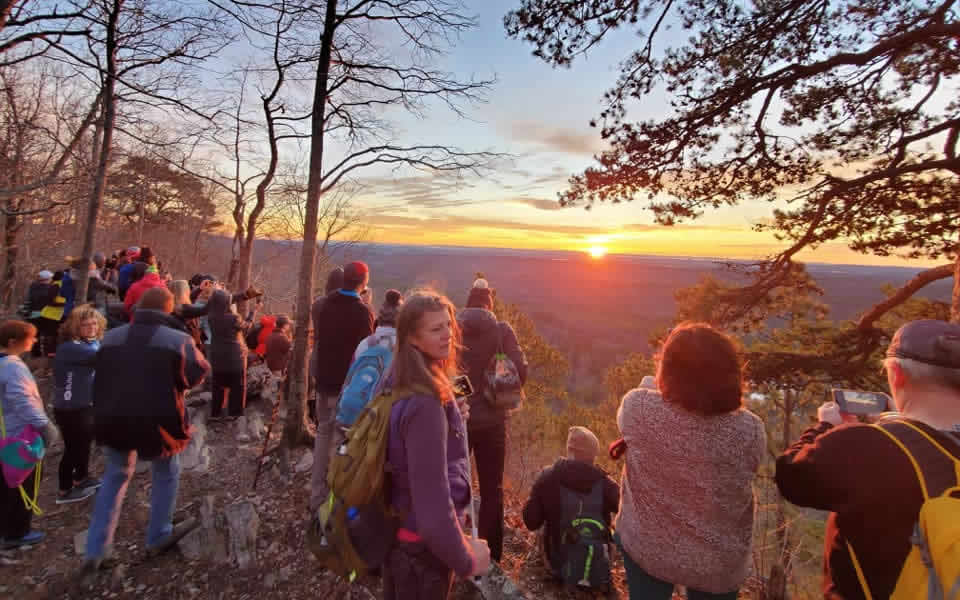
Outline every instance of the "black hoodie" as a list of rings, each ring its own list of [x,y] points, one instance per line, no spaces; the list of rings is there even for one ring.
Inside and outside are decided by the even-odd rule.
[[[209,357],[213,370],[218,373],[242,373],[246,367],[247,348],[244,337],[251,324],[251,320],[244,320],[235,312],[230,309],[231,296],[225,290],[215,290],[207,304],[208,312],[208,322],[211,330],[212,338],[209,350]]]
[[[565,488],[584,494],[589,493],[598,481],[603,480],[603,510],[605,523],[610,527],[614,513],[618,513],[620,492],[619,486],[600,468],[592,464],[568,458],[560,458],[551,466],[542,471],[535,482],[530,496],[523,509],[524,523],[529,530],[534,531],[545,525],[545,545],[548,561],[550,560],[550,549],[559,544],[559,538],[568,524],[563,524],[562,505],[559,499]]]

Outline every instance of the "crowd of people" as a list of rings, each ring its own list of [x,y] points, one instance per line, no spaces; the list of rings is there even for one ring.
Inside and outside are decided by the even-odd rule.
[[[146,548],[149,555],[172,548],[197,522],[172,523],[180,474],[178,455],[191,439],[183,395],[212,377],[211,419],[233,418],[244,414],[248,355],[261,356],[277,383],[283,379],[291,349],[292,321],[283,315],[256,316],[258,302],[243,316],[235,305],[261,296],[254,288],[232,295],[208,275],[170,282],[159,274],[156,256],[146,248],[131,248],[107,261],[75,262],[61,273],[41,272],[28,294],[29,322],[10,320],[0,324],[0,379],[5,439],[26,433],[48,445],[63,437],[57,503],[81,502],[95,495],[82,572],[95,573],[110,555],[121,505],[138,457],[152,462],[152,489]],[[529,366],[514,329],[496,315],[496,289],[478,276],[459,312],[448,298],[431,291],[388,291],[375,311],[368,265],[356,261],[334,270],[311,308],[313,339],[310,373],[315,389],[310,415],[317,427],[309,507],[315,513],[331,496],[328,468],[349,432],[341,404],[352,366],[382,348],[391,358],[387,384],[405,392],[391,406],[386,450],[390,508],[401,520],[383,565],[384,598],[448,598],[454,577],[480,576],[503,557],[504,523],[503,485],[510,414],[515,407],[496,402],[494,367],[505,360],[523,386]],[[540,533],[545,564],[558,580],[579,587],[609,587],[613,547],[622,555],[630,597],[668,600],[680,585],[691,599],[736,599],[750,572],[755,504],[753,486],[768,446],[763,421],[745,408],[742,358],[733,339],[707,324],[685,322],[673,328],[658,351],[655,379],[625,394],[615,418],[622,437],[610,445],[610,456],[625,460],[620,485],[595,464],[603,446],[595,434],[583,426],[570,427],[565,455],[539,474],[523,508],[523,523]],[[819,409],[819,419],[776,462],[776,484],[789,502],[830,512],[826,535],[823,587],[826,598],[890,598],[920,537],[918,516],[925,502],[957,487],[960,474],[960,325],[928,320],[906,323],[891,341],[884,363],[893,403],[885,417],[863,422],[828,401]],[[0,545],[10,548],[41,543],[44,534],[32,529],[30,495],[39,467],[19,486],[0,483]],[[53,355],[53,422],[47,416],[35,382],[20,355],[30,351],[37,335],[59,337],[59,345],[44,344],[40,353]],[[82,304],[71,296],[75,270],[87,268],[99,282]],[[467,514],[473,505],[471,455],[476,466],[481,507],[471,536]],[[105,450],[105,470],[100,480],[90,475],[90,449],[94,440]],[[118,293],[124,312],[113,317],[98,294]]]

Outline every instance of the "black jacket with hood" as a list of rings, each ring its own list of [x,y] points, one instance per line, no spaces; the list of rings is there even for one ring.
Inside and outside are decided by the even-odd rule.
[[[187,447],[191,433],[184,401],[186,391],[201,382],[209,370],[209,366],[187,334],[177,330],[171,316],[156,310],[137,309],[133,323],[107,331],[97,355],[94,394],[95,433],[98,443],[119,450],[135,450],[145,459],[173,456]]]
[[[247,346],[244,339],[247,331],[251,325],[251,320],[245,320],[235,312],[230,309],[231,296],[225,290],[215,290],[207,304],[208,312],[208,322],[211,330],[212,340],[209,345],[209,358],[215,372],[222,373],[238,373],[244,371],[246,367]]]
[[[525,525],[529,530],[534,531],[545,525],[544,544],[548,560],[553,564],[550,550],[560,544],[560,537],[568,525],[562,522],[562,503],[559,499],[565,488],[584,494],[589,493],[598,481],[603,481],[603,514],[605,523],[609,527],[612,523],[613,516],[619,510],[620,487],[600,468],[592,464],[568,458],[560,458],[552,465],[542,471],[535,482],[529,498],[524,506],[522,513]]]
[[[470,398],[470,416],[468,424],[471,429],[494,425],[505,420],[507,416],[506,409],[495,408],[486,397],[487,382],[484,374],[497,351],[501,335],[503,351],[516,365],[521,381],[525,383],[527,376],[527,360],[512,327],[507,322],[499,322],[493,312],[483,308],[467,308],[462,310],[458,316],[458,322],[461,329],[463,350],[460,355],[460,367],[469,377],[475,392]]]

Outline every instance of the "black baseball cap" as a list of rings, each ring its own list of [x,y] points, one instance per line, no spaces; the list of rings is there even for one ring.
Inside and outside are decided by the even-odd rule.
[[[926,319],[909,322],[901,327],[894,336],[887,350],[886,356],[913,360],[940,367],[955,369],[960,369],[960,325],[937,320]]]

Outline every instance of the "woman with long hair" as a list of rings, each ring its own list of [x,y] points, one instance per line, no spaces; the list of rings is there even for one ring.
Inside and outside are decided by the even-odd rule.
[[[403,391],[392,408],[387,460],[391,468],[391,505],[405,518],[384,569],[384,596],[386,600],[413,598],[424,600],[444,600],[449,597],[454,573],[462,577],[483,574],[490,568],[490,552],[485,541],[466,537],[461,528],[462,518],[470,500],[469,460],[465,443],[466,428],[449,379],[456,371],[459,334],[453,305],[444,296],[426,291],[416,293],[405,302],[397,320],[397,347],[393,365],[394,389]]]
[[[616,418],[627,449],[616,538],[623,552],[627,583],[631,598],[670,600],[675,585],[684,585],[691,600],[735,600],[749,569],[754,512],[753,481],[767,446],[763,421],[742,406],[742,368],[733,339],[703,323],[681,323],[670,332],[659,355],[655,390],[642,386],[625,394]]]
[[[199,318],[207,312],[204,304],[192,304],[190,286],[186,280],[174,280],[167,282],[166,286],[173,296],[174,302],[174,308],[172,316],[182,325],[182,329],[190,335],[199,349],[204,353],[206,338]]]
[[[88,477],[90,451],[94,436],[93,421],[93,392],[96,356],[106,328],[106,319],[92,304],[82,304],[73,309],[60,329],[60,341],[54,361],[54,384],[53,393],[54,417],[61,430],[64,442],[64,449],[59,468],[59,494],[55,503],[64,504],[82,501],[92,496],[101,485],[100,479]]]

